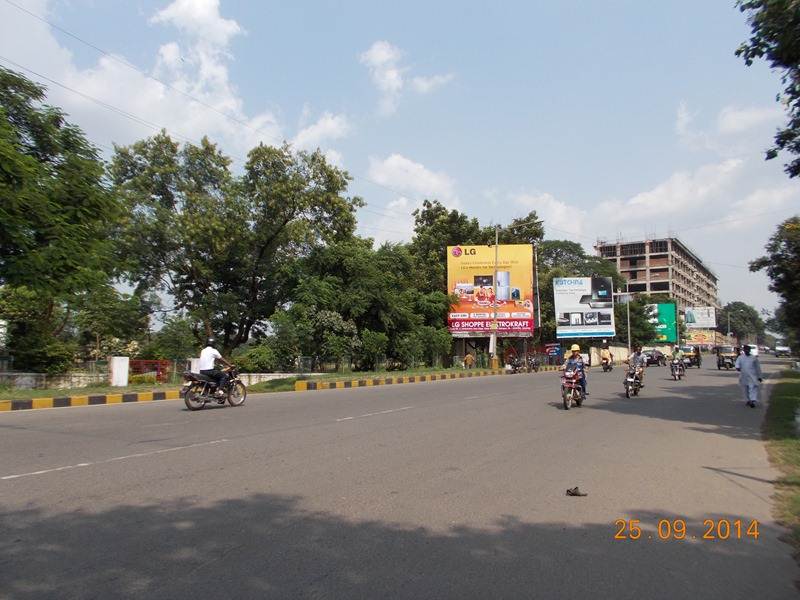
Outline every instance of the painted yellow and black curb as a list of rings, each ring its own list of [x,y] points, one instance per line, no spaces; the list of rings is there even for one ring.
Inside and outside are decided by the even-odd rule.
[[[180,398],[180,389],[112,394],[83,395],[56,397],[42,397],[27,399],[0,400],[0,412],[41,409],[104,405],[137,402],[149,402],[163,400],[176,400]],[[483,370],[477,369],[460,372],[424,374],[420,375],[333,381],[296,381],[294,391],[305,391],[335,389],[344,389],[385,385],[413,383],[511,374],[510,371],[500,369],[494,370]],[[539,372],[555,371],[560,368],[556,366],[541,366]]]
[[[173,400],[179,398],[179,389],[162,391],[138,392],[115,394],[84,395],[57,397],[45,397],[15,400],[0,400],[0,412],[9,411],[87,406],[139,402],[149,402],[163,400]]]
[[[338,389],[345,389],[386,385],[427,382],[431,381],[450,380],[489,376],[512,374],[511,371],[502,369],[490,370],[475,369],[458,372],[425,374],[412,376],[399,376],[379,378],[365,378],[349,380],[329,381],[295,381],[295,392]],[[560,367],[542,366],[539,371],[557,371]]]

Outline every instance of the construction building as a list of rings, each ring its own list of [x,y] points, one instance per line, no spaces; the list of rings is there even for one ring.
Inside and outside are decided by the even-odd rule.
[[[632,242],[620,240],[613,242],[599,240],[595,248],[599,256],[615,263],[619,271],[629,283],[629,291],[633,293],[665,293],[677,301],[679,312],[689,306],[711,306],[719,308],[718,293],[718,279],[715,273],[690,249],[677,238],[664,238]]]

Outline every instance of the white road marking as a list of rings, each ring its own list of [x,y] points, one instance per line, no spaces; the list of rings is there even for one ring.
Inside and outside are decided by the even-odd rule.
[[[0,480],[11,480],[21,478],[86,467],[94,465],[106,464],[118,461],[155,455],[176,451],[223,443],[230,440],[224,438],[218,440],[210,441],[152,451],[116,457],[100,461],[80,463],[76,464],[26,473],[3,476]]]
[[[369,413],[364,414],[356,416],[352,416],[336,419],[336,422],[340,422],[350,420],[367,417],[386,414],[408,410],[415,408],[412,406],[409,406],[396,409],[392,409],[384,411]]]

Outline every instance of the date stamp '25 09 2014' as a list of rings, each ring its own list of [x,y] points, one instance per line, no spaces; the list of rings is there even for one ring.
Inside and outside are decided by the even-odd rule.
[[[756,519],[748,521],[739,519],[732,520],[724,519],[705,519],[701,530],[690,532],[684,519],[662,519],[658,521],[655,533],[649,533],[642,530],[640,520],[634,519],[619,519],[615,521],[616,532],[614,536],[614,540],[639,540],[643,539],[654,540],[744,540],[748,539],[759,540],[759,523]]]

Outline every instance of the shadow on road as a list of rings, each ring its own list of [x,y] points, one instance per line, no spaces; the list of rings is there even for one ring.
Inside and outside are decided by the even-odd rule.
[[[648,418],[684,422],[693,430],[746,439],[761,439],[761,425],[764,415],[763,405],[756,409],[747,408],[741,396],[741,390],[736,376],[730,376],[730,383],[722,385],[696,385],[691,376],[677,382],[658,373],[647,373],[646,385],[638,397],[626,398],[620,382],[620,391],[617,395],[603,399],[598,396],[586,407],[593,410],[602,410]]]
[[[791,596],[791,559],[782,544],[772,542],[780,532],[762,525],[759,538],[699,541],[706,528],[702,522],[687,521],[688,541],[659,541],[657,533],[658,521],[682,517],[643,510],[619,517],[640,519],[644,532],[640,540],[614,540],[615,523],[580,525],[565,523],[532,523],[505,516],[488,530],[456,525],[445,531],[360,520],[302,509],[300,498],[255,493],[244,498],[202,504],[190,498],[164,504],[62,513],[32,509],[0,514],[0,597],[19,598],[318,598],[634,598],[745,597],[774,598]],[[564,498],[566,502],[592,502],[589,498]],[[738,515],[706,515],[735,521]]]

